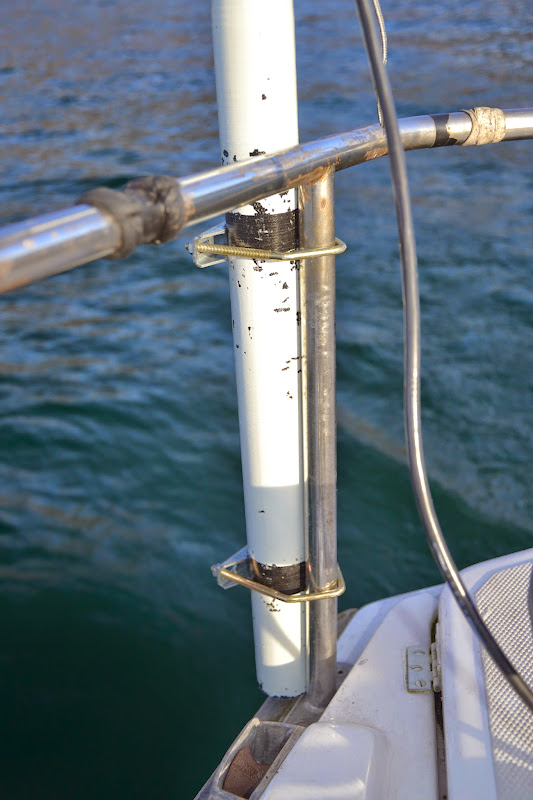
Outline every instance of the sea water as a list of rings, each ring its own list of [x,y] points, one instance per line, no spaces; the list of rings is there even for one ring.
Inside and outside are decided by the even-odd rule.
[[[200,228],[161,248],[142,248],[125,262],[99,262],[0,298],[0,796],[6,800],[118,798],[192,798],[214,769],[227,746],[263,700],[255,681],[249,598],[244,588],[222,593],[208,568],[237,550],[245,541],[228,285],[225,266],[198,271],[184,251],[184,242]],[[479,148],[451,148],[407,154],[420,266],[423,350],[423,418],[428,467],[438,513],[459,567],[532,545],[533,375],[532,142],[517,142]],[[219,164],[209,4],[174,0],[35,1],[3,4],[0,32],[0,224],[70,205],[82,192],[102,184],[114,187],[142,174],[186,175]],[[402,307],[396,228],[387,163],[383,159],[337,175],[337,233],[349,246],[338,260],[338,463],[339,559],[349,587],[339,604],[341,610],[440,581],[417,517],[405,463],[402,410]],[[383,1],[390,46],[389,69],[400,117],[483,105],[510,108],[532,105],[532,10],[528,0],[423,3]],[[375,122],[377,114],[352,0],[296,0],[301,141]]]

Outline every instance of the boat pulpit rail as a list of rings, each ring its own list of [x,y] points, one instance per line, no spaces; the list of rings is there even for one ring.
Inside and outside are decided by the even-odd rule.
[[[277,193],[316,182],[331,170],[338,171],[387,155],[388,151],[385,131],[378,123],[299,145],[271,156],[263,156],[179,179],[165,176],[155,176],[133,180],[120,190],[112,190],[104,187],[85,193],[74,206],[0,228],[0,294],[101,258],[117,259],[127,256],[140,244],[159,244],[177,237],[184,228]],[[476,110],[410,117],[399,121],[402,145],[405,151],[455,145],[476,144],[533,138],[533,108],[504,110],[505,129],[494,124],[494,116],[479,114]],[[495,139],[486,132],[495,131]]]
[[[336,687],[336,598],[344,588],[336,556],[335,284],[335,254],[345,247],[334,235],[333,173],[389,154],[387,135],[381,124],[374,124],[187,177],[152,176],[135,179],[119,190],[101,187],[83,194],[74,207],[0,228],[0,294],[101,258],[120,259],[129,256],[140,244],[161,244],[176,238],[184,228],[295,188],[299,191],[299,250],[294,245],[271,245],[272,251],[236,248],[222,225],[196,238],[190,250],[198,266],[209,266],[226,258],[249,258],[300,261],[297,357],[301,359],[301,421],[303,441],[301,466],[306,477],[306,562],[298,562],[295,575],[303,565],[307,578],[293,598],[270,596],[276,601],[308,603],[308,677],[305,690],[309,708],[324,709]],[[458,145],[467,146],[533,138],[533,108],[505,110],[480,107],[446,114],[425,115],[403,119],[391,130],[384,115],[391,143],[391,165],[403,151]],[[222,577],[257,590],[253,573],[230,571]],[[302,688],[270,689],[263,687],[268,694],[294,696]],[[504,670],[514,684],[521,681],[509,664]],[[217,565],[219,578],[228,564]],[[249,567],[248,555],[240,560]]]

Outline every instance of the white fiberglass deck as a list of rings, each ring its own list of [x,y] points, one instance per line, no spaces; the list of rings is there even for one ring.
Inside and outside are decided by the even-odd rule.
[[[358,611],[339,641],[339,661],[353,664],[349,674],[319,721],[307,727],[261,795],[269,800],[422,800],[447,797],[451,800],[526,800],[533,797],[533,717],[508,686],[480,646],[448,589],[440,586],[374,603]],[[462,572],[485,620],[527,681],[533,677],[533,640],[528,608],[528,590],[533,550],[481,563]],[[441,662],[446,769],[439,776],[434,692],[410,693],[407,689],[406,648],[413,645],[428,647],[437,617]]]
[[[531,800],[533,796],[533,716],[514,692],[479,643],[462,616],[449,590],[444,589],[439,605],[442,662],[443,699],[446,733],[446,750],[449,794],[450,800],[466,800],[477,796],[486,800]],[[533,638],[528,603],[529,580],[532,566],[533,550],[523,552],[479,564],[463,571],[463,576],[488,627],[519,672],[529,684],[533,684]]]
[[[357,613],[339,639],[338,660],[354,665],[319,721],[306,729],[263,794],[269,800],[330,800],[403,798],[411,800],[426,800],[437,797],[436,742],[433,693],[411,694],[406,690],[406,648],[411,645],[428,645],[441,586],[370,604]]]

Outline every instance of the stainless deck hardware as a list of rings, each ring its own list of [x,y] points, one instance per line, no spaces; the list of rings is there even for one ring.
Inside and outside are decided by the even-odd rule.
[[[407,688],[409,692],[415,693],[432,692],[432,681],[430,655],[430,648],[419,645],[415,645],[407,648],[406,654],[407,668]]]
[[[305,591],[289,595],[270,587],[255,580],[251,567],[251,563],[248,553],[247,547],[243,547],[235,554],[221,563],[213,565],[211,569],[213,574],[217,579],[218,585],[227,590],[238,584],[247,588],[283,602],[292,603],[298,603],[307,602],[340,596],[346,589],[345,581],[339,566],[337,568],[337,580],[333,586],[322,591]]]
[[[221,263],[229,257],[277,261],[292,261],[344,253],[347,247],[343,241],[336,238],[334,244],[324,248],[302,249],[286,252],[269,251],[253,248],[231,246],[227,244],[227,232],[225,228],[219,225],[212,228],[197,237],[190,243],[186,243],[185,247],[192,256],[195,264],[198,268],[203,268]],[[220,258],[211,258],[214,256],[223,256]]]
[[[438,638],[428,646],[422,645],[409,646],[406,650],[407,688],[409,692],[416,693],[431,692],[429,691],[441,692],[441,673],[438,643]]]

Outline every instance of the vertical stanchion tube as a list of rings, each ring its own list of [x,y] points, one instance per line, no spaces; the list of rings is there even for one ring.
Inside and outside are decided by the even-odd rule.
[[[337,579],[336,486],[336,365],[335,336],[335,256],[324,256],[303,261],[300,268],[304,410],[304,446],[308,495],[309,578],[310,586],[316,591],[332,588]],[[337,598],[329,598],[309,603],[309,672],[308,703],[315,708],[324,709],[336,690]],[[311,185],[302,187],[299,196],[300,230],[300,247],[309,249],[330,246],[334,241],[334,173],[331,169],[323,178]]]
[[[304,588],[306,554],[304,533],[299,284],[297,263],[234,259],[230,263],[230,284],[248,549],[257,580],[287,593],[295,593]],[[293,146],[298,143],[294,26],[292,0],[271,0],[259,3],[252,0],[212,0],[212,18],[221,152],[224,165]],[[252,591],[252,607],[258,683],[271,696],[295,696],[305,692],[307,675],[305,605],[283,603]],[[297,243],[297,199],[295,189],[237,209],[226,217],[230,244],[280,251],[294,249]]]

